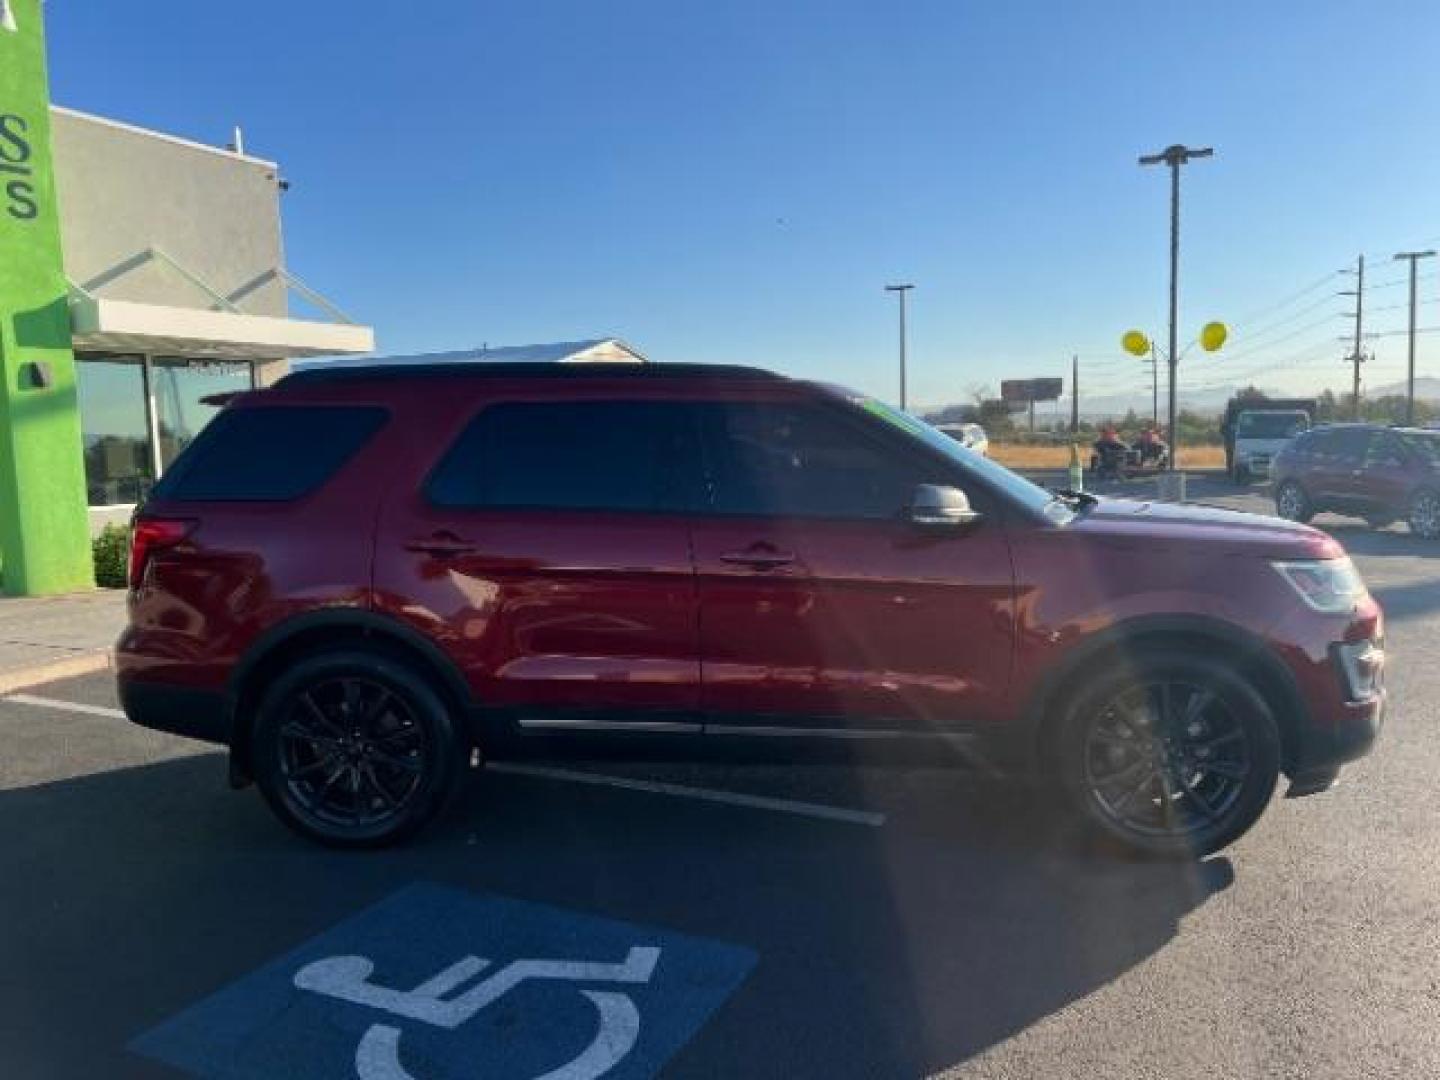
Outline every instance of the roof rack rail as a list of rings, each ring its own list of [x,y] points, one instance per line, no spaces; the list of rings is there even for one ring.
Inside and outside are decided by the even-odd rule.
[[[764,369],[739,365],[679,363],[566,363],[550,361],[518,362],[487,362],[480,361],[419,364],[369,364],[338,362],[332,367],[313,367],[286,375],[275,383],[276,387],[359,381],[378,381],[424,379],[522,379],[545,378],[570,379],[599,378],[636,379],[698,378],[784,381],[786,377]]]

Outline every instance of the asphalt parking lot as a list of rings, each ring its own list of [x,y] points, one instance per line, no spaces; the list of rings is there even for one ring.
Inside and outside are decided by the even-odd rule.
[[[406,849],[361,855],[323,851],[292,836],[272,818],[254,791],[229,792],[222,753],[134,728],[121,719],[106,675],[39,686],[0,701],[0,1075],[23,1077],[307,1076],[586,1077],[620,1051],[610,1077],[1440,1076],[1440,816],[1434,797],[1440,693],[1440,550],[1407,535],[1321,518],[1348,547],[1387,611],[1393,707],[1379,748],[1324,796],[1274,803],[1254,831],[1226,852],[1195,864],[1128,861],[1074,833],[1033,791],[971,771],[862,766],[588,765],[589,780],[564,771],[477,773],[450,816]],[[435,1010],[445,978],[458,987],[469,955],[491,962],[488,973],[529,972],[528,981],[447,1027]],[[1264,512],[1264,497],[1204,481],[1191,496]],[[521,968],[524,960],[562,961],[572,967]],[[364,955],[374,970],[333,960]]]

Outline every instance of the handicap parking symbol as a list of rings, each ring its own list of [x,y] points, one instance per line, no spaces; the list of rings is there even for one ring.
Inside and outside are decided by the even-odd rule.
[[[755,953],[742,947],[497,896],[417,884],[404,889],[176,1015],[132,1041],[131,1049],[208,1080],[269,1080],[276,1077],[354,1078],[358,1080],[637,1080],[655,1075],[740,985],[756,961]]]

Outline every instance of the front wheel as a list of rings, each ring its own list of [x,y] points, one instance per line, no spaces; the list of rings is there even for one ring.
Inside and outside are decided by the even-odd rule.
[[[1314,515],[1314,509],[1303,489],[1295,481],[1285,481],[1277,490],[1275,500],[1278,515],[1288,520],[1301,523],[1308,523]]]
[[[1201,857],[1223,848],[1244,834],[1257,820],[1273,794],[1280,770],[1279,738],[1274,716],[1258,691],[1223,664],[1178,653],[1155,653],[1126,657],[1111,670],[1092,679],[1074,698],[1060,733],[1058,753],[1060,780],[1072,804],[1102,833],[1143,854],[1170,858]]]
[[[1440,537],[1440,494],[1429,490],[1423,490],[1413,497],[1407,515],[1408,524],[1412,532],[1426,540],[1434,540]]]
[[[384,654],[357,649],[317,654],[300,660],[277,677],[261,701],[252,736],[251,758],[257,783],[273,811],[291,828],[313,840],[336,847],[376,847],[400,841],[417,831],[440,811],[459,782],[463,749],[448,708],[427,682],[407,664]]]

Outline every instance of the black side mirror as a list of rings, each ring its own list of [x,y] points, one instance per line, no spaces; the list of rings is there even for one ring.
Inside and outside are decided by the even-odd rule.
[[[920,484],[915,489],[909,509],[909,519],[914,524],[928,527],[961,528],[972,525],[980,520],[982,515],[971,507],[965,493],[956,488],[942,485]]]

